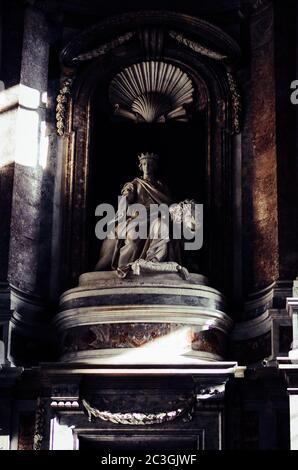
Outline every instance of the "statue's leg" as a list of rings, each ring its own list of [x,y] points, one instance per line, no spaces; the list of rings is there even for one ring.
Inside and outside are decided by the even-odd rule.
[[[138,233],[135,228],[135,224],[130,224],[128,223],[127,227],[126,238],[124,244],[120,250],[119,257],[118,266],[121,267],[126,266],[139,258],[142,247],[145,241],[138,238]]]
[[[112,261],[116,246],[117,240],[118,239],[112,239],[106,238],[103,242],[100,251],[99,259],[95,267],[95,271],[111,270]]]
[[[150,230],[150,242],[149,247],[146,254],[146,260],[151,261],[162,262],[167,258],[169,237],[169,228],[167,223],[161,218],[157,218],[151,223]]]

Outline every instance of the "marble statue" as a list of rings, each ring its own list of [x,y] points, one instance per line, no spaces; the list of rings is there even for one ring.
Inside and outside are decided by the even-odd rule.
[[[140,275],[141,271],[163,272],[179,272],[184,278],[188,277],[187,269],[181,266],[182,245],[180,239],[170,238],[174,224],[181,223],[182,219],[186,220],[190,231],[195,229],[195,220],[191,209],[194,201],[187,201],[177,204],[173,202],[168,187],[158,179],[157,175],[159,156],[154,153],[146,153],[139,156],[139,165],[142,175],[127,183],[123,187],[121,193],[122,198],[114,222],[114,229],[108,234],[101,247],[99,259],[94,270],[99,271],[112,269],[117,271],[119,277],[125,277],[130,270],[136,275]],[[167,208],[170,218],[163,217],[161,213],[151,209],[162,206]],[[146,224],[146,237],[138,237],[141,223]],[[136,208],[139,203],[145,210],[145,216],[141,220],[139,212]],[[123,238],[123,231],[126,233]],[[186,211],[187,206],[190,210]]]

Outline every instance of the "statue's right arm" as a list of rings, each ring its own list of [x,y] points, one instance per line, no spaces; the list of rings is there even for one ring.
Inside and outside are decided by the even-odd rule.
[[[132,203],[135,195],[135,187],[133,183],[134,182],[127,182],[123,187],[121,191],[121,194],[122,196],[127,198],[127,202],[130,203]]]

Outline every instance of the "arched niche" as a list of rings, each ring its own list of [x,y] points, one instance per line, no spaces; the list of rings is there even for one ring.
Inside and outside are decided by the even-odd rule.
[[[130,65],[147,60],[161,60],[179,67],[191,78],[198,93],[206,98],[205,106],[200,110],[205,127],[204,180],[204,212],[209,227],[204,239],[208,248],[203,269],[214,286],[227,294],[231,294],[233,287],[233,259],[235,255],[233,245],[234,204],[233,199],[233,173],[235,154],[235,135],[239,133],[239,99],[233,75],[239,52],[237,44],[220,29],[202,20],[173,12],[143,12],[123,15],[109,19],[82,33],[71,41],[62,52],[61,59],[66,77],[60,93],[60,107],[58,111],[58,130],[63,136],[63,155],[65,164],[64,187],[63,237],[62,290],[75,284],[79,275],[90,269],[89,241],[90,213],[90,178],[92,171],[92,152],[94,129],[94,105],[96,94],[101,85],[112,79],[117,73]],[[98,159],[109,158],[103,150]]]

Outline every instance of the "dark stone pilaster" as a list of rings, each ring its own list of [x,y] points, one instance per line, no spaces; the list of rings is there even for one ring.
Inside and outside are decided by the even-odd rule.
[[[16,1],[12,0],[11,2],[2,2],[0,8],[0,92],[1,96],[0,105],[0,139],[1,143],[0,150],[0,231],[1,235],[0,244],[0,283],[7,283],[7,278],[8,262],[10,231],[10,223],[14,172],[15,142],[14,138],[17,116],[18,96],[17,87],[20,77],[23,31],[23,8],[16,8]]]
[[[48,335],[48,306],[51,271],[52,215],[53,207],[54,173],[53,167],[49,163],[49,138],[47,134],[47,108],[48,68],[51,33],[46,15],[42,11],[28,7],[25,12],[23,44],[19,91],[19,101],[17,109],[15,159],[11,221],[11,230],[8,278],[12,289],[12,306],[14,313],[12,324],[13,328],[11,345],[22,343],[23,354],[29,357],[29,351],[38,360],[38,351],[44,350],[44,335]],[[41,342],[40,348],[33,344],[30,335]]]
[[[17,131],[18,139],[15,158],[16,158],[11,229],[11,239],[9,277],[11,284],[27,293],[40,294],[45,288],[45,278],[38,273],[41,266],[48,262],[46,239],[51,237],[42,225],[43,219],[42,209],[44,198],[50,196],[43,193],[43,187],[44,169],[41,161],[42,125],[45,121],[45,106],[42,100],[47,88],[48,62],[48,34],[46,21],[42,13],[29,8],[25,16],[25,24],[21,75],[20,104],[18,111],[18,122]]]

